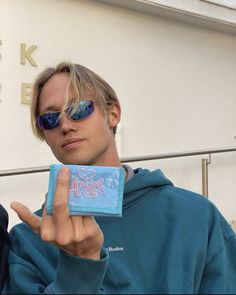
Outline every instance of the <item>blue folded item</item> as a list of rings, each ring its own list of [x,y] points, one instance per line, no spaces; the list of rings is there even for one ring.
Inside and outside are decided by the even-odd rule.
[[[122,217],[122,209],[124,185],[125,173],[124,168],[120,167],[94,166],[66,165],[58,164],[52,164],[50,168],[49,184],[46,205],[46,210],[47,214],[53,214],[53,201],[56,187],[58,172],[63,167],[67,167],[71,170],[71,174],[68,205],[69,207],[70,215],[113,216]]]

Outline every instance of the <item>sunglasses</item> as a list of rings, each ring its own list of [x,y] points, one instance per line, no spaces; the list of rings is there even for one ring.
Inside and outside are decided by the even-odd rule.
[[[90,100],[84,100],[80,101],[79,106],[74,111],[73,104],[68,107],[64,110],[67,114],[68,118],[74,121],[79,121],[86,118],[93,113],[94,109],[94,101]],[[60,126],[60,124],[61,112],[50,112],[39,116],[36,119],[37,124],[40,129],[47,130],[51,130]]]

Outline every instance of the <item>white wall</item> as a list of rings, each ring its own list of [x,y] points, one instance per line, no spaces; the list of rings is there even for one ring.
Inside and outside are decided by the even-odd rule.
[[[30,127],[29,106],[21,104],[20,87],[22,82],[31,83],[36,75],[47,65],[52,65],[63,60],[67,60],[80,63],[91,68],[111,83],[120,98],[123,109],[122,118],[122,156],[146,155],[167,152],[194,150],[206,148],[217,148],[236,145],[236,54],[236,36],[181,23],[158,17],[88,0],[47,0],[43,6],[40,0],[26,0],[16,1],[0,0],[0,38],[2,42],[0,49],[0,81],[1,85],[0,98],[0,170],[36,166],[48,165],[56,161],[46,145],[33,137]],[[236,218],[236,153],[214,155],[209,170],[209,195],[229,221]],[[9,208],[9,203],[13,200],[23,201],[35,210],[42,204],[47,188],[47,173],[0,178],[0,202],[9,210],[11,226],[18,220]],[[131,166],[145,166],[154,169],[160,167],[177,185],[201,192],[201,157],[163,160],[150,163],[135,163]],[[20,64],[20,43],[26,43],[28,47],[35,44],[38,48],[31,54],[39,66],[33,67],[27,62],[25,66]]]

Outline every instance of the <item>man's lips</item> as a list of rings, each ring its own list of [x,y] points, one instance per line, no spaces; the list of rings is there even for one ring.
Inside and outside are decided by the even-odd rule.
[[[61,148],[73,147],[74,146],[78,144],[79,144],[85,140],[83,139],[68,139],[70,140],[66,140],[61,146]]]

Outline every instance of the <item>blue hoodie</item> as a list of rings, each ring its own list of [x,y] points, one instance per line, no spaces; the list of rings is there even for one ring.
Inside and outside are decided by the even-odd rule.
[[[9,256],[9,268],[10,274],[4,292],[9,293],[33,294],[38,293],[74,293],[78,294],[83,293],[90,294],[94,293],[123,294],[145,293],[174,294],[178,293],[196,294],[200,293],[215,294],[236,293],[236,236],[231,228],[213,204],[201,195],[175,187],[159,170],[151,172],[147,170],[137,169],[134,176],[125,184],[122,218],[98,217],[96,219],[104,234],[105,240],[100,262],[78,257],[74,257],[45,242],[24,223],[17,225],[11,230],[12,250]],[[41,215],[41,209],[36,214]]]

